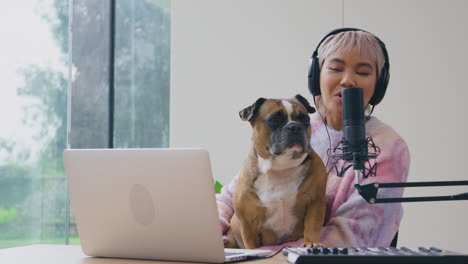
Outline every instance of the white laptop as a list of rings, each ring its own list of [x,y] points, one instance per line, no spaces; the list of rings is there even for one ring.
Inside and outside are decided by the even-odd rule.
[[[272,252],[267,250],[233,250],[225,255],[216,204],[209,156],[207,151],[202,149],[70,149],[64,151],[63,158],[71,196],[71,205],[75,216],[82,249],[86,255],[100,257],[147,259],[219,263],[244,259],[252,255],[266,255]]]

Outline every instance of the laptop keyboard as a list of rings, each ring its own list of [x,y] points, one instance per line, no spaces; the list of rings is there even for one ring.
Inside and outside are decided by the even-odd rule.
[[[239,252],[224,252],[224,253],[226,257],[235,255],[239,255],[241,253]]]

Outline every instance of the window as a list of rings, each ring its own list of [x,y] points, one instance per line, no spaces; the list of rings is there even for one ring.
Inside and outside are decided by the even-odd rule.
[[[61,159],[61,153],[66,143],[66,120],[68,44],[67,40],[68,18],[68,3],[64,1],[47,1],[32,0],[3,3],[0,9],[0,34],[4,36],[0,50],[2,78],[0,112],[2,123],[0,131],[0,247],[8,247],[36,243],[64,243],[64,237],[67,227],[65,220],[67,209],[67,189]]]
[[[114,78],[115,84],[114,147],[167,147],[169,140],[169,94],[170,44],[169,1],[159,1],[121,0],[116,2],[115,33],[115,57]]]
[[[63,0],[30,0],[9,2],[0,8],[0,35],[5,36],[0,49],[2,77],[0,112],[2,123],[0,131],[0,248],[40,243],[67,244],[77,244],[79,240],[73,218],[70,213],[66,179],[61,155],[67,144],[74,148],[138,147],[164,147],[168,145],[169,109],[170,15],[169,0],[70,1],[74,6]],[[70,18],[72,35],[68,35]]]

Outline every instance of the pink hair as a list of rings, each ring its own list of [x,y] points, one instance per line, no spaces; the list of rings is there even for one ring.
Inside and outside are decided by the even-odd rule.
[[[362,31],[347,31],[336,34],[329,36],[320,46],[318,50],[318,56],[320,64],[320,70],[324,62],[327,57],[331,54],[338,51],[350,52],[352,49],[356,48],[358,51],[360,56],[367,56],[375,60],[375,64],[377,68],[377,78],[379,77],[380,73],[385,61],[382,49],[378,43],[375,36],[370,33]]]

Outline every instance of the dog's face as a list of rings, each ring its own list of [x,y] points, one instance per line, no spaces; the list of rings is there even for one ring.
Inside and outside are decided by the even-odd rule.
[[[297,94],[294,98],[286,99],[270,99],[260,98],[252,105],[242,110],[239,114],[242,120],[249,121],[253,128],[253,141],[256,152],[264,159],[270,159],[278,156],[287,155],[292,159],[299,158],[310,151],[310,141],[311,133],[309,113],[315,113],[315,108],[312,107],[305,98]]]

